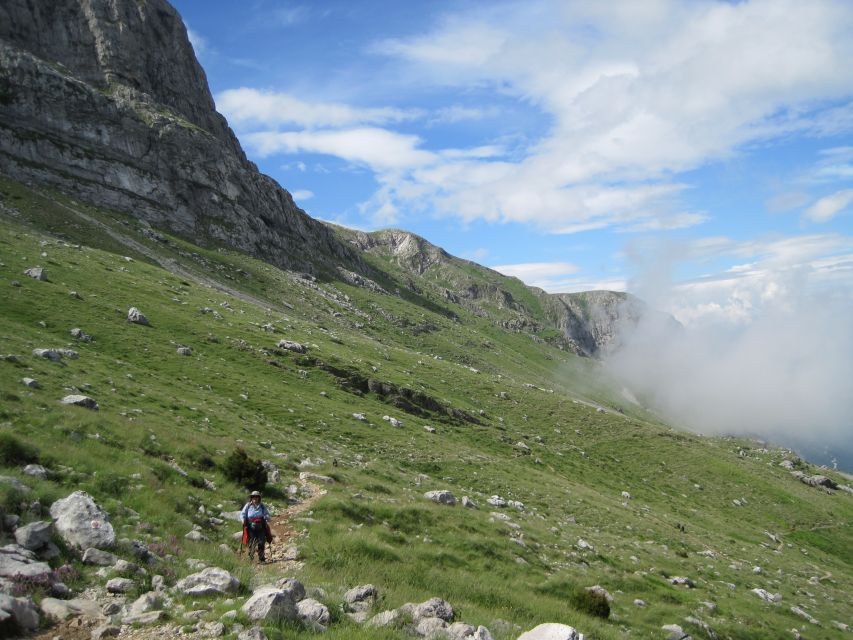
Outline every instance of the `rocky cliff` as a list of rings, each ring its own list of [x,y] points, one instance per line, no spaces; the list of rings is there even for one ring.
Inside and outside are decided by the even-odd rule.
[[[337,241],[330,231],[297,208],[289,193],[249,162],[224,118],[217,113],[203,71],[195,57],[180,15],[163,0],[57,0],[49,2],[8,0],[0,4],[0,170],[13,177],[57,187],[87,201],[119,210],[204,244],[224,243],[287,268],[316,272],[341,261],[359,265],[357,254]]]
[[[623,295],[606,292],[552,296],[469,261],[459,259],[414,234],[394,229],[369,234],[333,228],[315,221],[295,205],[290,194],[248,160],[224,118],[216,110],[205,75],[194,54],[180,15],[164,0],[5,0],[0,6],[0,173],[32,183],[57,188],[92,204],[128,213],[156,227],[179,234],[201,245],[228,245],[284,268],[327,275],[355,284],[401,295],[411,292],[425,304],[444,307],[451,318],[458,304],[508,330],[543,335],[578,354],[595,356],[614,341],[621,320],[635,321],[643,309]]]

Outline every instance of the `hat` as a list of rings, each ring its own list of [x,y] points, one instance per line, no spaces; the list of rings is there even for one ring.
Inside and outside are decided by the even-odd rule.
[[[258,491],[253,491],[250,493],[250,497],[256,497],[254,496],[261,497],[261,493]]]

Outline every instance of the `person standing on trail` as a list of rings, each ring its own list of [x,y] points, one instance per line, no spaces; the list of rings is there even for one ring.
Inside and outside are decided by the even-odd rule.
[[[270,514],[268,508],[261,502],[261,495],[259,491],[252,491],[249,497],[249,501],[244,506],[241,511],[241,516],[244,528],[244,545],[253,539],[257,541],[258,558],[260,562],[265,562],[265,547],[267,540],[272,541],[272,537],[268,523],[270,519]]]

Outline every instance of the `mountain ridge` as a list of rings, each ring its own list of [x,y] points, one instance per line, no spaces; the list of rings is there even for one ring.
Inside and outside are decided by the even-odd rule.
[[[385,230],[366,235],[346,234],[310,217],[294,203],[289,193],[249,161],[223,116],[216,112],[203,69],[196,59],[179,14],[164,0],[110,3],[86,0],[60,0],[50,5],[15,0],[0,7],[0,154],[4,174],[57,187],[90,203],[122,210],[152,225],[204,244],[232,246],[281,267],[320,276],[369,283],[384,279],[393,291],[408,289],[416,295],[421,286],[417,281],[429,267],[461,260],[407,231]],[[508,330],[559,332],[549,339],[576,353],[597,358],[618,335],[617,323],[634,321],[643,306],[619,294],[562,294],[556,298],[528,287],[536,302],[511,279],[466,260],[469,277],[455,277],[431,303],[452,307],[462,301]],[[380,274],[386,264],[367,265],[365,255],[397,239],[393,261],[409,273],[393,284]],[[601,307],[599,314],[585,313],[590,300]]]

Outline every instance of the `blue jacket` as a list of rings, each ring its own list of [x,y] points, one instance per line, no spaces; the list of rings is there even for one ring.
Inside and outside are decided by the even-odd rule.
[[[245,505],[241,511],[241,519],[245,521],[246,519],[253,520],[251,519],[261,518],[266,521],[270,521],[270,515],[266,506],[262,503],[255,505],[250,501]]]

